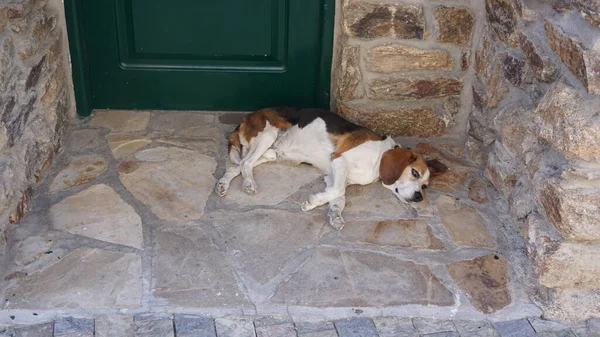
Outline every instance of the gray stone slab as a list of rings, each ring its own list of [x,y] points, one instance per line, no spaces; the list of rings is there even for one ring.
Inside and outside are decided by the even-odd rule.
[[[368,318],[352,318],[348,319],[334,321],[334,324],[339,336],[340,337],[379,337],[375,326],[372,320]]]
[[[100,175],[105,172],[108,167],[107,159],[104,156],[96,154],[87,155],[79,156],[75,158],[57,174],[49,188],[48,193],[53,193],[76,186],[83,185],[92,182]]]
[[[418,337],[419,335],[414,327],[411,319],[402,317],[374,317],[373,320],[380,337]]]
[[[177,337],[216,337],[216,333],[214,321],[212,318],[192,315],[175,315],[174,319],[175,321],[175,329]]]
[[[181,228],[174,228],[160,229],[155,232],[155,255],[153,261],[154,280],[153,291],[154,296],[167,300],[170,305],[180,307],[214,307],[241,306],[250,305],[243,291],[239,287],[234,273],[225,256],[219,250],[204,230],[198,227]]]
[[[215,319],[215,324],[218,337],[224,336],[231,337],[255,337],[255,331],[252,319],[247,318],[237,317],[225,317]]]
[[[164,220],[173,221],[183,221],[199,219],[204,213],[204,208],[208,197],[212,192],[216,181],[213,175],[217,165],[215,159],[191,150],[174,147],[155,147],[138,152],[134,157],[139,161],[129,161],[121,163],[118,168],[119,172],[119,177],[124,186],[140,201],[150,209],[155,215]]]
[[[149,130],[170,133],[182,130],[186,128],[194,127],[207,126],[213,125],[215,120],[215,115],[211,113],[206,113],[187,111],[179,111],[175,112],[171,111],[158,111],[153,113],[150,119]]]
[[[17,284],[6,291],[16,295],[12,297],[8,308],[35,309],[64,309],[68,308],[87,309],[118,308],[134,308],[140,306],[141,296],[141,258],[138,254],[117,252],[98,249],[81,248],[75,250],[64,256],[54,264],[42,270],[30,274],[19,280]]]
[[[501,337],[535,337],[535,332],[533,328],[527,319],[520,319],[511,321],[499,322],[493,323],[494,328],[497,330]]]
[[[135,211],[132,206],[128,204],[110,187],[103,184],[98,184],[90,187],[83,191],[68,197],[50,208],[50,215],[53,227],[58,230],[64,230],[76,235],[80,235],[107,242],[129,246],[139,249],[143,249],[142,221],[140,217]]]
[[[262,316],[254,317],[254,323],[255,327],[260,327],[274,325],[280,325],[286,323],[293,323],[293,322],[290,316],[284,315],[271,315],[269,316]]]
[[[90,124],[95,127],[102,127],[107,128],[113,131],[126,132],[142,131],[147,127],[150,115],[150,113],[148,112],[125,110],[96,110]]]
[[[359,220],[383,220],[410,219],[418,217],[415,209],[407,203],[402,202],[390,191],[384,188],[381,183],[377,182],[372,184],[363,186],[357,185],[348,186],[346,193],[346,207],[343,214],[346,221]]]
[[[562,331],[551,331],[541,332],[536,334],[536,337],[578,337],[570,330],[564,330]]]
[[[543,332],[554,331],[560,331],[564,330],[569,329],[568,325],[558,322],[546,320],[537,317],[533,317],[528,319],[535,332],[539,333]]]
[[[486,321],[478,321],[458,320],[454,320],[454,324],[461,337],[500,337],[498,333],[494,328],[490,322]]]
[[[227,248],[231,258],[243,265],[244,271],[257,281],[264,284],[277,275],[280,271],[289,261],[318,240],[320,231],[325,224],[324,215],[304,213],[292,213],[279,210],[270,210],[260,209],[244,213],[224,212],[211,213],[209,218],[226,242]]]
[[[426,318],[414,318],[413,323],[416,329],[422,334],[429,334],[443,332],[449,332],[456,331],[456,327],[454,325],[453,321],[449,320],[442,320]]]
[[[135,327],[134,323],[133,316],[127,315],[104,315],[96,317],[95,322],[95,337],[129,337],[134,335]]]
[[[322,321],[320,322],[296,322],[295,326],[296,326],[298,337],[339,337],[332,322],[328,321]]]
[[[68,147],[67,147],[69,151],[80,151],[89,150],[99,146],[103,143],[100,136],[101,130],[99,129],[81,129],[79,130],[74,130],[69,134]]]
[[[588,330],[593,332],[600,333],[600,318],[592,318],[587,320],[587,326]]]
[[[135,337],[175,337],[173,322],[170,316],[164,315],[139,315],[134,317],[135,329]]]
[[[38,324],[26,326],[18,327],[14,327],[14,329],[11,333],[10,329],[7,329],[8,334],[2,336],[2,329],[0,326],[0,336],[13,337],[53,337],[53,322],[48,322],[46,323]]]
[[[277,325],[256,326],[256,337],[296,337],[296,331],[294,327],[293,323],[285,323]]]
[[[94,319],[86,318],[66,317],[55,319],[54,326],[54,337],[94,337]]]
[[[461,337],[458,333],[458,332],[451,331],[447,331],[445,332],[440,332],[429,334],[421,335],[424,337]]]
[[[600,337],[600,333],[590,331],[587,327],[577,327],[570,330],[574,333],[574,335],[577,337]]]

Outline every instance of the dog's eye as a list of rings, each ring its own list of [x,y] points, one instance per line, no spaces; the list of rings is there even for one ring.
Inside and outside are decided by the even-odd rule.
[[[426,189],[427,187],[427,185],[422,185],[422,189]]]
[[[419,175],[418,171],[413,168],[412,170],[412,174],[415,178],[419,178],[420,175]]]
[[[399,193],[399,192],[398,188],[395,188],[395,192],[398,193]]]

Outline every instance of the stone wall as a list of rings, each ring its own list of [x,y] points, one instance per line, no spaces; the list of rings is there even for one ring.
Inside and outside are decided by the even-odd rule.
[[[482,36],[476,48],[474,62],[476,77],[472,83],[473,107],[469,122],[467,147],[475,154],[482,149],[488,153],[486,175],[508,202],[511,214],[520,220],[539,283],[532,296],[543,309],[546,318],[573,321],[600,316],[600,265],[597,260],[600,252],[600,27],[600,1],[596,0],[485,0],[485,23]]]
[[[40,181],[45,170],[60,147],[70,119],[74,115],[73,92],[70,78],[64,17],[61,1],[27,0],[5,0],[0,3],[0,255],[4,250],[9,223],[17,223],[26,208],[35,184]]]
[[[452,1],[414,0],[410,1],[388,0],[343,0],[338,5],[338,32],[336,39],[333,75],[332,106],[340,114],[350,120],[369,127],[382,134],[397,136],[430,137],[450,136],[458,139],[466,133],[465,127],[471,105],[472,52],[475,33],[482,24],[483,15],[478,15],[484,7],[476,1],[462,0]]]

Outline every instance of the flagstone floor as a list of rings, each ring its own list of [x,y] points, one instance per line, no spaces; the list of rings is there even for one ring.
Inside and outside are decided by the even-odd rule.
[[[378,183],[367,186],[352,186],[347,189],[346,226],[340,231],[327,225],[324,207],[302,213],[300,203],[310,194],[325,188],[318,170],[308,166],[292,167],[269,163],[254,169],[259,193],[250,197],[241,191],[240,177],[233,181],[229,194],[222,199],[212,192],[215,182],[225,170],[226,136],[239,120],[239,114],[186,112],[98,111],[94,118],[84,121],[74,130],[29,203],[29,211],[19,225],[10,225],[9,252],[0,260],[1,296],[0,323],[28,322],[70,312],[91,316],[115,313],[182,313],[214,316],[283,314],[299,319],[336,319],[348,317],[397,316],[500,321],[539,316],[540,312],[528,299],[529,270],[523,240],[518,228],[508,217],[506,207],[482,175],[481,164],[465,160],[467,149],[447,143],[432,143],[410,139],[404,143],[431,159],[438,159],[451,169],[431,183],[425,202],[413,206],[401,203]]]

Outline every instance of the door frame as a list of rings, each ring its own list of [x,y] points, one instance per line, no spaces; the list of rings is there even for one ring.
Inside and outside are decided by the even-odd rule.
[[[92,109],[91,86],[87,51],[83,23],[83,19],[82,2],[87,0],[64,0],[65,13],[69,43],[72,72],[77,114],[81,119],[90,116]],[[316,103],[317,107],[330,109],[331,72],[333,52],[335,9],[336,0],[320,0],[322,10],[320,19],[321,27],[319,27],[320,39],[320,56],[316,90]]]

